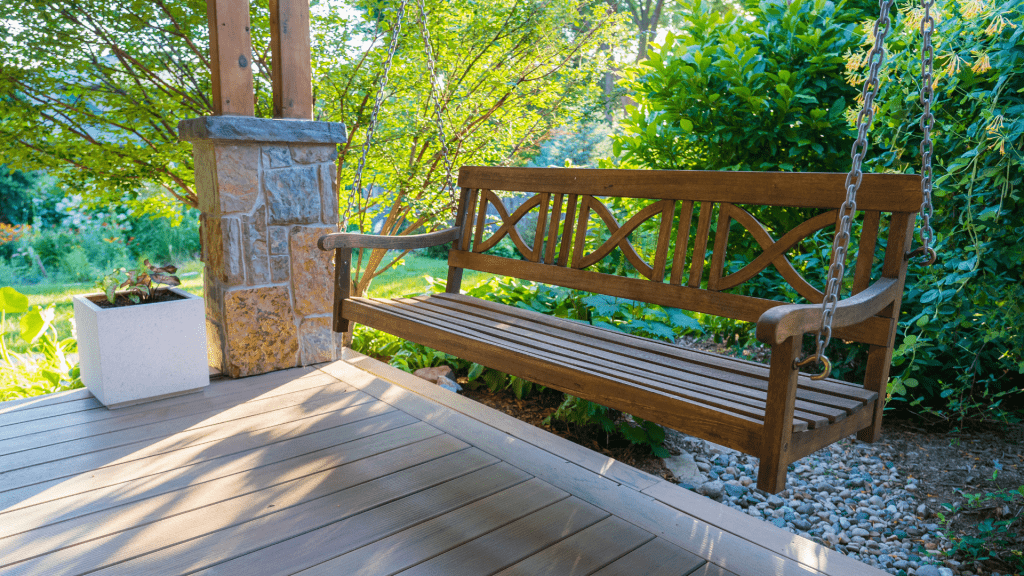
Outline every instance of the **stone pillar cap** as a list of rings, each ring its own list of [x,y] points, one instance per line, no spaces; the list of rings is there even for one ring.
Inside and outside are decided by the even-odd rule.
[[[348,138],[345,123],[287,119],[273,119],[237,116],[205,116],[183,120],[178,123],[179,140],[192,142],[209,140],[224,141],[239,141],[269,143],[333,144],[345,143]]]

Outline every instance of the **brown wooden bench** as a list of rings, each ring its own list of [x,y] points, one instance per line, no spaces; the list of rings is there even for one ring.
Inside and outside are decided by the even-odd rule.
[[[787,464],[851,434],[870,442],[879,437],[882,411],[915,217],[921,199],[917,176],[866,174],[857,197],[864,223],[853,268],[853,296],[841,301],[835,310],[834,337],[869,344],[863,385],[830,379],[813,381],[794,367],[804,335],[818,332],[822,295],[795,270],[786,255],[797,242],[820,229],[833,227],[844,196],[845,174],[603,170],[463,167],[458,175],[461,194],[455,228],[423,235],[391,237],[333,233],[319,239],[321,250],[336,250],[334,330],[348,331],[350,321],[362,324],[759,457],[758,488],[775,493],[785,487]],[[469,269],[757,323],[757,338],[772,348],[768,366],[612,331],[459,294],[463,269]],[[352,248],[412,249],[452,242],[446,292],[417,298],[382,299],[349,297]],[[754,277],[772,264],[788,284],[811,304],[795,304],[725,292]],[[820,209],[821,213],[775,238],[741,205],[764,205]],[[741,270],[725,275],[730,227],[742,226],[764,251]],[[623,276],[587,269],[618,248],[634,270]],[[620,224],[606,204],[612,196],[644,200],[648,204]],[[509,215],[495,191],[530,193],[528,200]],[[502,237],[509,236],[526,260],[488,254]],[[532,245],[524,242],[515,225],[529,212],[538,215]],[[649,253],[642,258],[630,236],[647,220]],[[607,241],[588,249],[587,231],[597,231],[606,227]],[[881,275],[872,279],[874,263],[881,261]]]

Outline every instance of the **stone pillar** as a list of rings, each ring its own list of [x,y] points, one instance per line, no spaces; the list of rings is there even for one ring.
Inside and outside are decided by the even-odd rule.
[[[224,374],[236,378],[340,358],[341,340],[331,330],[333,278],[332,253],[320,251],[315,244],[320,235],[338,231],[338,198],[335,192],[337,144],[345,141],[345,125],[338,123],[223,116],[213,116],[180,121],[179,138],[193,143],[197,192],[199,197],[202,258],[205,265],[205,296],[210,363]]]

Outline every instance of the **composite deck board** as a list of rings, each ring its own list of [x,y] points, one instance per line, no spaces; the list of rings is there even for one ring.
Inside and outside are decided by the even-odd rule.
[[[82,568],[112,568],[108,573],[147,574],[151,569],[129,566],[114,570],[118,564],[185,542],[238,525],[255,522],[271,533],[301,531],[307,527],[306,518],[325,508],[338,515],[352,514],[371,509],[495,462],[494,458],[480,452],[475,459],[457,453],[466,447],[445,443],[434,450],[420,451],[396,464],[384,458],[361,460],[367,470],[361,475],[347,468],[329,471],[316,478],[274,486],[255,493],[220,502],[192,512],[166,517],[142,526],[93,538],[20,563],[2,567],[4,575],[52,574],[64,570]],[[106,527],[96,526],[89,531],[88,536],[104,532]],[[379,473],[399,466],[400,470],[384,476]],[[188,552],[179,551],[176,556],[188,557]],[[448,451],[446,456],[438,450]]]
[[[206,461],[199,464],[179,466],[172,461],[167,469],[158,471],[146,470],[143,476],[132,478],[130,469],[117,468],[114,476],[106,479],[106,486],[44,501],[44,497],[32,498],[0,513],[0,538],[26,531],[26,527],[36,528],[168,493],[231,476],[271,473],[277,467],[317,465],[327,467],[343,458],[348,461],[372,456],[389,445],[396,447],[421,441],[440,433],[416,421],[404,413],[393,411],[382,415],[271,445],[263,449],[254,449],[242,454],[231,454],[228,458]],[[129,477],[117,477],[118,471]]]
[[[642,492],[638,500],[636,490],[597,473],[574,465],[537,446],[521,441],[515,429],[530,426],[496,412],[473,401],[438,388],[359,354],[349,353],[346,361],[329,364],[322,369],[449,433],[465,439],[545,480],[681,547],[743,575],[772,573],[777,576],[831,573],[829,566],[837,566],[836,574],[883,574],[843,555],[828,551],[807,540],[768,526],[743,514],[727,514],[728,522],[706,523],[700,513],[694,515],[664,503],[661,496],[645,501],[644,496],[655,488],[673,491],[688,496],[692,494],[662,480]],[[487,423],[498,419],[506,420],[504,431],[500,432]],[[759,534],[750,540],[736,532]],[[733,511],[708,501],[709,505],[727,512]],[[786,541],[787,545],[775,546],[775,540]],[[771,548],[761,543],[767,539],[772,542]],[[755,570],[743,570],[744,565]]]
[[[390,515],[388,510],[378,510],[354,518],[348,523],[333,524],[236,559],[218,567],[222,573],[229,570],[237,573],[290,574],[298,570],[304,576],[343,574],[347,576],[378,576],[395,573],[446,551],[462,543],[565,498],[568,494],[536,479],[531,479],[523,472],[510,467],[519,483],[496,493],[492,493],[497,484],[476,486],[468,497],[451,503],[451,509],[432,503],[430,509],[441,514],[429,519],[409,518],[400,523],[394,521],[402,514]],[[372,537],[344,538],[354,523],[375,527],[366,531]],[[410,527],[396,531],[402,524]]]
[[[242,412],[246,409],[258,412],[263,411],[262,406],[271,402],[285,405],[303,402],[325,386],[345,387],[324,377],[311,376],[268,387],[259,386],[250,391],[241,390],[228,394],[207,393],[181,396],[154,402],[158,406],[152,407],[148,404],[141,404],[114,410],[92,411],[33,421],[25,427],[44,427],[40,430],[4,439],[1,455],[14,453],[29,448],[39,448],[64,442],[112,433],[138,427],[183,418],[196,418],[205,415],[221,415],[224,407],[232,407],[233,411]],[[88,415],[87,421],[79,422],[75,421],[80,414]],[[52,423],[52,428],[45,428],[48,423]],[[15,431],[21,427],[10,427]]]
[[[90,410],[102,409],[103,405],[93,397],[88,397],[57,404],[41,405],[37,407],[27,407],[21,410],[10,410],[6,412],[0,413],[0,431],[3,427],[32,421],[47,418]]]
[[[67,429],[52,431],[55,436],[61,433],[62,441],[58,443],[50,443],[36,448],[26,447],[14,453],[0,456],[0,469],[13,470],[44,463],[66,459],[70,456],[93,452],[126,444],[170,437],[182,432],[192,432],[249,417],[258,417],[269,411],[285,409],[292,406],[304,407],[329,398],[326,394],[335,391],[348,391],[347,385],[337,384],[326,387],[333,389],[326,392],[320,388],[290,393],[281,396],[233,405],[227,400],[214,406],[204,406],[201,412],[180,415],[175,418],[148,423],[134,423],[123,428],[108,429],[104,426],[102,431],[76,439],[62,432]],[[358,392],[351,392],[345,397],[350,406],[371,400]],[[21,445],[25,443],[27,437],[20,437],[9,441]],[[105,422],[95,423],[95,427],[101,425]]]
[[[269,380],[250,386],[235,382],[228,382],[221,386],[207,387],[200,392],[176,396],[151,402],[122,407],[115,410],[97,409],[82,410],[41,418],[36,418],[16,426],[0,426],[0,440],[38,434],[50,436],[53,431],[80,425],[71,432],[80,434],[94,431],[99,432],[105,429],[103,425],[80,427],[107,420],[114,427],[133,422],[153,422],[167,414],[197,413],[200,407],[208,404],[221,405],[225,399],[233,404],[276,397],[292,392],[325,386],[336,382],[320,373],[308,373],[297,379]],[[71,403],[57,406],[67,406]]]
[[[517,574],[687,576],[749,576],[767,571],[782,575],[878,574],[871,569],[744,515],[729,514],[665,482],[358,355],[351,361],[213,384],[204,393],[111,411],[95,405],[86,391],[0,406],[0,574],[201,575],[205,576],[442,574],[451,575]]]
[[[212,479],[194,473],[198,470],[185,470],[178,473],[151,476],[142,481],[125,482],[112,491],[103,491],[99,494],[90,493],[62,499],[0,515],[3,533],[0,539],[0,558],[11,550],[23,551],[44,546],[48,539],[61,539],[81,525],[101,524],[111,530],[119,526],[126,528],[142,523],[155,511],[162,515],[177,514],[259,489],[267,483],[282,483],[407,446],[413,451],[423,448],[426,440],[438,434],[436,430],[420,422],[382,432],[371,436],[333,446],[328,449],[301,455],[241,472]],[[36,528],[14,535],[9,533],[23,526],[32,526]]]
[[[586,576],[651,540],[654,536],[616,517],[612,516],[557,543],[498,573],[498,576]]]
[[[0,482],[7,491],[0,491],[0,510],[7,510],[119,483],[127,479],[168,469],[174,462],[180,465],[195,464],[244,452],[251,449],[328,429],[348,421],[354,410],[356,417],[361,416],[360,406],[370,411],[387,410],[379,402],[367,396],[356,397],[347,392],[333,398],[326,396],[304,406],[296,406],[154,440],[135,442],[16,470],[0,473]],[[90,472],[88,476],[78,476],[75,482],[65,482],[66,478],[81,475]],[[214,465],[235,466],[236,461]],[[352,405],[355,397],[366,401]]]
[[[29,410],[45,406],[50,406],[83,399],[93,398],[92,394],[85,388],[57,393],[16,399],[0,402],[0,415]]]
[[[404,576],[477,576],[483,574],[491,574],[532,555],[608,517],[608,513],[574,497],[570,497],[553,504],[523,518],[404,571],[398,573]]]
[[[283,518],[269,516],[208,535],[96,573],[104,576],[145,574],[155,576],[184,574],[198,568],[205,574],[239,574],[266,576],[296,573],[303,565],[301,555],[295,564],[291,538],[312,533],[327,538],[318,542],[320,553],[342,553],[382,538],[415,524],[522,481],[527,476],[504,463],[490,464],[480,458],[482,453],[472,450],[465,453],[466,459],[446,469],[447,480],[438,474],[418,480],[417,486],[406,482],[406,493],[375,506],[360,503],[359,508],[329,501],[320,506],[297,510]],[[350,491],[368,502],[392,496],[382,493],[379,486],[365,484]],[[257,556],[264,561],[255,564],[222,562],[259,549],[272,550],[274,554]],[[201,557],[189,553],[194,549],[204,551]],[[390,485],[386,489],[398,494]],[[308,545],[311,540],[301,540]],[[459,458],[457,453],[450,460]]]
[[[593,576],[689,576],[699,568],[703,567],[707,562],[696,555],[670,543],[661,538],[655,538],[614,561],[593,574]]]

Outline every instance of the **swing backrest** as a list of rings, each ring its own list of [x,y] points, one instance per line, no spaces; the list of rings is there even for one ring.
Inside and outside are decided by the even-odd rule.
[[[449,263],[453,269],[470,269],[752,322],[771,307],[792,302],[794,292],[806,302],[821,303],[823,293],[804,278],[787,253],[802,240],[822,229],[830,247],[839,208],[845,197],[845,174],[815,173],[551,169],[466,166],[459,171],[461,194],[457,225],[463,226],[461,238],[450,252]],[[920,204],[920,178],[912,175],[866,174],[857,197],[861,234],[851,239],[852,293],[860,292],[872,284],[872,276],[903,279],[915,216]],[[744,206],[766,206],[817,209],[818,214],[788,230],[773,231],[762,224]],[[891,346],[892,319],[878,316],[851,328],[836,330],[836,337],[883,346]],[[788,286],[773,294],[756,297],[729,292],[773,265]],[[760,245],[762,252],[742,268],[729,267],[731,242],[744,236]],[[497,254],[499,240],[510,238],[520,258]],[[522,203],[514,210],[506,209],[501,197],[514,192]],[[608,256],[618,249],[616,270],[609,272]],[[621,199],[640,200],[624,207]]]

